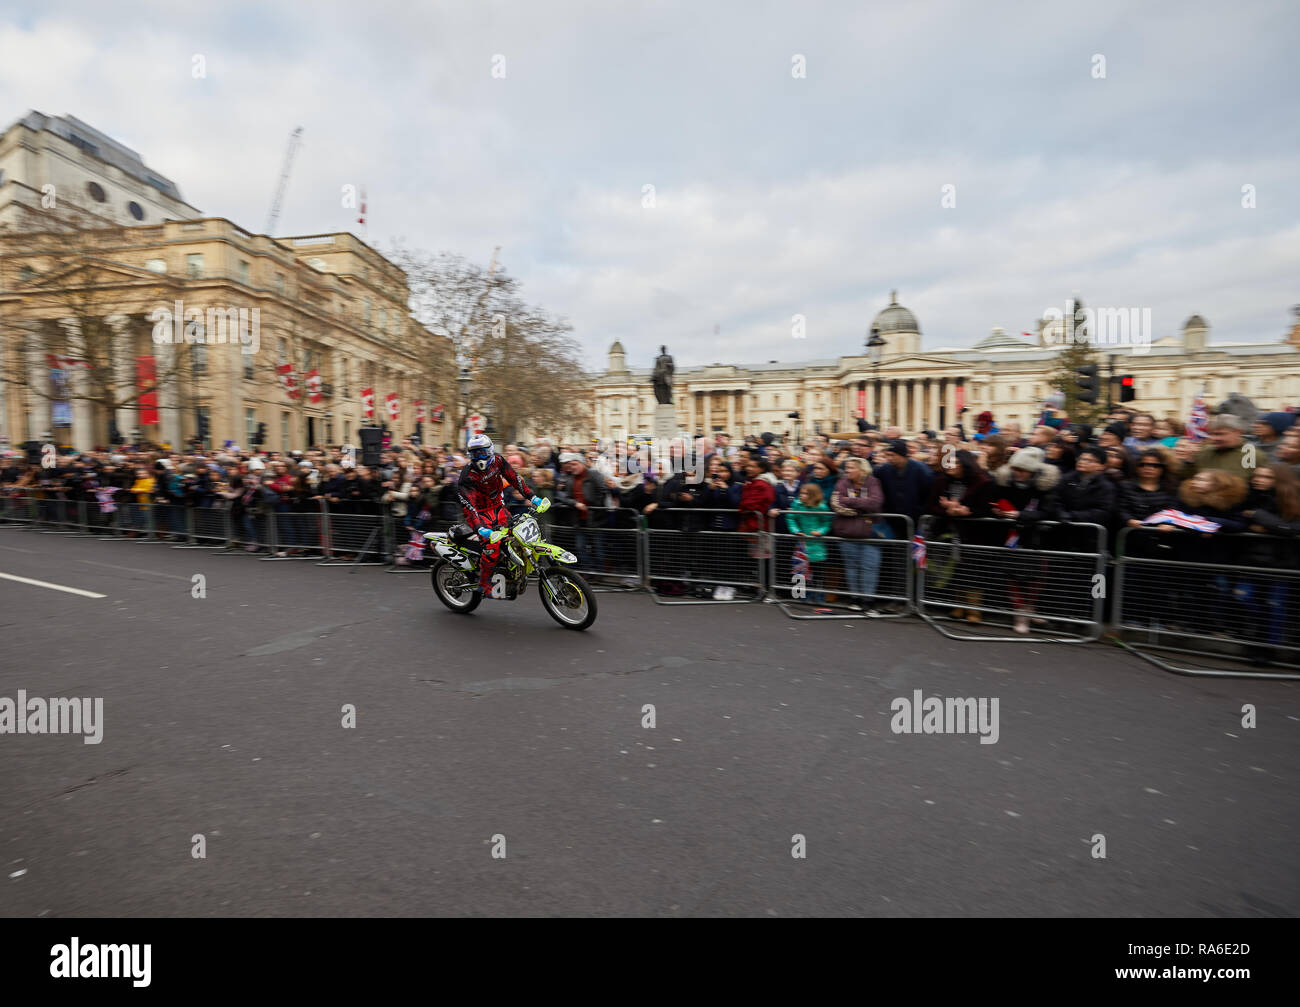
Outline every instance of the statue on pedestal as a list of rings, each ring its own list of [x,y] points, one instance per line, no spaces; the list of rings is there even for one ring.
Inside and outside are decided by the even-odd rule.
[[[667,353],[666,346],[661,346],[661,353],[656,359],[652,380],[656,399],[659,404],[669,404],[673,403],[672,392],[672,381],[674,370],[673,358]]]

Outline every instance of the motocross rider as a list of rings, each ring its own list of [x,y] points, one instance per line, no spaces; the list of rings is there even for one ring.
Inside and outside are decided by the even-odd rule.
[[[491,598],[491,579],[500,558],[500,542],[492,540],[493,530],[509,523],[510,515],[505,506],[503,495],[508,483],[536,508],[543,503],[543,499],[534,494],[505,459],[495,453],[491,439],[479,432],[468,439],[469,464],[458,480],[458,495],[467,522],[484,541],[481,551],[479,593]]]

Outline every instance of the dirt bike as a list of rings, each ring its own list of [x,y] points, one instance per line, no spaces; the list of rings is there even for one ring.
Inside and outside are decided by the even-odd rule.
[[[491,589],[494,597],[514,600],[525,593],[531,575],[536,574],[543,607],[563,628],[580,631],[591,627],[597,616],[597,603],[591,588],[582,576],[560,565],[577,563],[577,557],[568,551],[544,541],[535,514],[544,512],[550,505],[545,499],[538,508],[526,510],[514,516],[505,527],[494,529],[488,542],[503,542]],[[485,540],[466,524],[456,524],[446,532],[426,532],[424,536],[439,558],[431,572],[433,590],[441,602],[454,613],[467,614],[475,610],[485,597],[479,590],[479,564]]]

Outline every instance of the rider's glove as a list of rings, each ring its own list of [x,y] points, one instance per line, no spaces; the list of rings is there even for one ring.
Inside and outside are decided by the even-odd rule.
[[[538,507],[542,501],[541,497],[534,495],[531,499],[531,505],[534,507]]]
[[[492,530],[488,528],[484,527],[480,527],[478,530],[479,535],[485,539],[490,539],[492,534]]]

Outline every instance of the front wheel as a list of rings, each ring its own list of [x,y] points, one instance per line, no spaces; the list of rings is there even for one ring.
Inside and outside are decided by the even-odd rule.
[[[467,614],[475,610],[482,601],[482,594],[473,590],[476,583],[467,583],[465,573],[445,561],[439,561],[431,571],[432,586],[437,597],[448,609],[461,614]]]
[[[543,605],[552,618],[564,628],[579,631],[589,628],[597,618],[597,605],[594,593],[584,578],[575,572],[557,568],[550,568],[540,571],[539,592]]]

